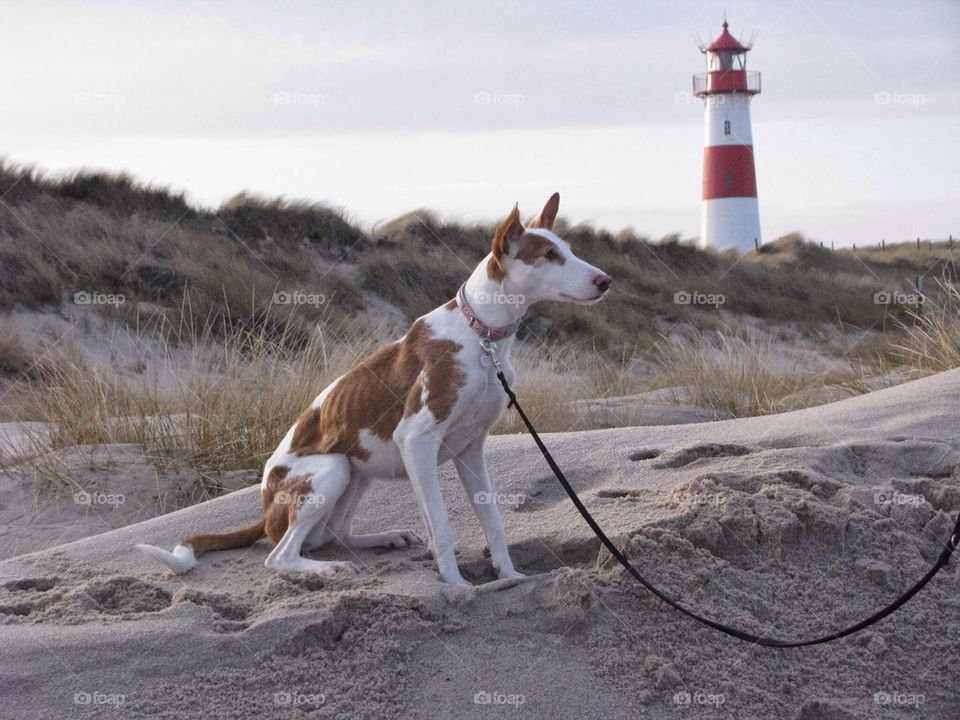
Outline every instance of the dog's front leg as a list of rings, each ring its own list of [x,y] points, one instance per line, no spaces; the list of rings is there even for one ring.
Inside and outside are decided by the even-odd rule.
[[[497,505],[496,496],[489,478],[483,450],[487,435],[483,435],[469,444],[459,456],[454,458],[454,463],[464,488],[481,524],[490,552],[492,564],[500,579],[525,577],[516,570],[510,557],[503,523]]]
[[[427,522],[427,530],[430,535],[431,547],[442,579],[449,584],[460,586],[471,586],[460,574],[454,551],[453,534],[441,492],[438,469],[439,441],[430,435],[416,435],[397,440],[406,469]]]

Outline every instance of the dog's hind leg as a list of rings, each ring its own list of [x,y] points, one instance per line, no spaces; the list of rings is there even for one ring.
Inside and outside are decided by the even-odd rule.
[[[290,471],[282,484],[278,487],[265,511],[267,534],[278,543],[263,563],[267,568],[278,571],[306,572],[325,575],[331,575],[341,572],[358,572],[356,566],[349,562],[311,560],[300,555],[301,548],[309,535],[328,522],[339,499],[348,488],[351,478],[349,461],[342,455],[315,455],[299,458],[291,464]]]
[[[352,518],[361,497],[369,486],[370,481],[354,470],[350,483],[337,500],[330,515],[327,520],[314,526],[303,543],[303,548],[307,550],[317,550],[331,543],[337,543],[343,545],[343,539],[347,536]]]
[[[379,548],[403,548],[423,543],[421,539],[414,531],[405,529],[366,534],[355,534],[352,529],[353,519],[361,498],[368,489],[371,481],[357,474],[338,502],[333,514],[326,526],[325,542],[333,541],[347,548],[354,549]],[[307,544],[315,538],[312,532]]]

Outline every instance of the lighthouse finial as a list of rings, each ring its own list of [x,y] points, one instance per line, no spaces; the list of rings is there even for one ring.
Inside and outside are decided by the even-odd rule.
[[[728,25],[726,13],[726,10],[724,10],[724,17],[723,24],[722,26],[724,30],[728,30]]]

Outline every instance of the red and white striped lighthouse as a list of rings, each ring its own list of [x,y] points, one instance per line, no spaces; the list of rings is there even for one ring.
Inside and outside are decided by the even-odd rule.
[[[701,226],[700,243],[702,247],[721,249],[735,248],[743,253],[751,249],[761,240],[750,114],[750,101],[760,90],[760,73],[746,71],[746,54],[751,48],[740,43],[728,30],[728,22],[724,19],[722,33],[708,46],[700,48],[707,61],[707,72],[693,76],[693,90],[695,95],[705,100],[705,124]]]

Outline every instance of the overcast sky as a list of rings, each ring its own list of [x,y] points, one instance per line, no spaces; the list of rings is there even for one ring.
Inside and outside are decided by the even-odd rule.
[[[763,88],[752,109],[761,220],[765,240],[795,230],[837,245],[960,234],[960,6],[956,0],[901,2],[784,1],[780,2],[645,2],[612,0],[471,3],[402,1],[396,2],[63,2],[5,2],[0,5],[0,155],[56,172],[84,167],[128,170],[140,178],[182,188],[194,202],[215,205],[240,190],[331,202],[368,227],[417,207],[433,207],[449,218],[490,219],[505,214],[516,200],[531,215],[554,189],[562,192],[562,215],[617,230],[628,225],[650,236],[699,234],[703,107],[689,92],[691,75],[705,69],[694,35],[708,42],[719,31],[725,7],[733,34],[755,42],[747,67],[762,72]]]

